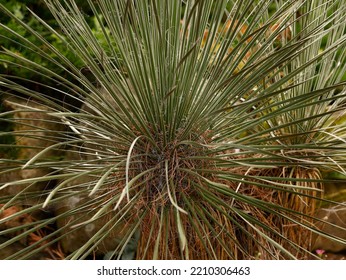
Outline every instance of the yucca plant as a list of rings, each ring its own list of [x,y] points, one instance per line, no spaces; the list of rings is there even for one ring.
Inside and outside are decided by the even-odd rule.
[[[323,172],[330,171],[345,174],[345,126],[335,120],[345,109],[345,43],[346,8],[342,0],[290,1],[273,0],[211,1],[112,0],[88,1],[103,36],[95,36],[74,0],[44,0],[62,29],[59,33],[41,20],[42,25],[65,43],[70,52],[79,59],[92,74],[92,79],[72,63],[34,30],[17,18],[17,23],[26,28],[46,49],[39,48],[18,34],[16,44],[35,53],[68,74],[63,77],[41,65],[26,60],[20,54],[3,49],[2,54],[7,54],[9,67],[23,67],[52,81],[56,86],[38,84],[38,91],[21,86],[19,78],[2,75],[0,82],[4,93],[18,97],[7,100],[14,109],[1,115],[9,121],[25,127],[13,132],[19,150],[26,150],[18,139],[44,140],[44,144],[34,144],[16,159],[4,159],[1,174],[31,171],[38,175],[3,182],[0,190],[7,193],[0,198],[2,226],[30,215],[25,223],[0,228],[6,239],[0,246],[0,251],[20,242],[26,246],[6,257],[10,259],[34,258],[37,252],[49,250],[66,259],[83,259],[91,257],[153,259],[276,259],[312,258],[312,232],[345,244],[345,240],[319,230],[315,225],[314,213],[323,197]],[[20,116],[25,112],[45,114],[39,125]],[[76,101],[68,105],[45,93],[48,89]],[[72,240],[74,234],[84,241],[81,246],[61,245],[62,240]],[[44,216],[36,215],[38,211],[54,212]],[[5,7],[1,6],[2,12],[15,18]],[[71,83],[67,76],[80,83]],[[21,97],[29,101],[17,102]]]

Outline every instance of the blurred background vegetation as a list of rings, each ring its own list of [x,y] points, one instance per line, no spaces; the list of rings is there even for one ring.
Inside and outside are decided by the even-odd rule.
[[[27,23],[30,27],[41,35],[62,53],[72,62],[76,65],[82,68],[83,66],[79,60],[73,55],[61,40],[42,25],[39,21],[30,11],[30,10],[46,22],[52,27],[56,29],[59,28],[55,20],[45,5],[43,0],[24,0],[20,1],[14,0],[0,0],[1,5],[2,4],[15,14],[19,19]],[[0,17],[0,21],[10,29],[0,27],[0,33],[2,37],[13,38],[13,41],[7,40],[3,40],[1,43],[1,48],[8,49],[19,54],[27,59],[57,72],[56,73],[60,75],[67,75],[62,69],[57,69],[53,64],[49,65],[49,61],[45,60],[39,55],[35,55],[35,53],[21,48],[16,42],[16,38],[9,29],[13,30],[37,45],[41,43],[36,38],[14,20],[1,13]],[[2,61],[5,55],[6,54],[0,54],[0,72],[5,73],[11,76],[21,77],[34,82],[49,84],[50,81],[46,80],[41,80],[44,78],[40,75],[35,75],[35,73],[25,68],[25,65],[16,68],[12,67],[8,67],[7,63]],[[79,6],[83,12],[90,25],[93,26],[93,18],[89,16],[90,10],[87,5],[87,1],[81,0],[77,1]],[[23,81],[25,86],[34,87],[33,83]],[[42,45],[42,50],[49,52],[49,50]]]
[[[1,12],[0,21],[4,26],[0,26],[0,73],[7,76],[9,80],[16,80],[21,79],[20,84],[29,89],[39,92],[43,92],[55,99],[60,100],[64,97],[59,93],[59,89],[64,85],[57,85],[55,81],[42,75],[36,73],[30,66],[21,64],[13,65],[9,65],[9,61],[16,63],[16,59],[2,52],[5,49],[9,50],[26,59],[53,71],[57,74],[68,79],[74,83],[79,83],[69,73],[62,68],[57,68],[55,64],[36,53],[22,46],[13,31],[21,35],[29,41],[33,43],[54,59],[56,56],[32,34],[25,28],[12,18]],[[59,26],[54,18],[46,6],[43,0],[0,0],[0,4],[4,5],[8,9],[15,14],[18,19],[28,24],[29,27],[36,31],[65,56],[70,61],[88,75],[87,70],[79,59],[71,52],[63,41],[40,23],[33,13],[43,20],[56,30],[59,31]],[[14,143],[14,137],[6,133],[12,129],[11,122],[7,121],[10,116],[4,116],[5,119],[0,121],[0,151],[0,156],[14,158],[16,155],[15,149],[10,150],[2,145]],[[85,0],[77,0],[76,2],[80,8],[89,24],[93,29],[94,33],[98,35],[99,29],[94,16],[89,16],[92,14],[89,6]],[[4,98],[4,93],[0,92],[0,114],[6,111],[2,102]],[[77,107],[81,104],[72,104]],[[3,136],[1,132],[6,132]],[[1,38],[7,38],[2,41]]]

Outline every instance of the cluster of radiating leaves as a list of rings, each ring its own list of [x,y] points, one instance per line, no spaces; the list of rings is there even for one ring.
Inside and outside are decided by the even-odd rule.
[[[56,180],[57,184],[53,189],[31,192],[29,187],[19,193],[1,200],[3,210],[24,198],[39,196],[43,200],[17,213],[13,217],[58,204],[77,195],[84,196],[84,203],[59,215],[71,217],[71,222],[46,237],[49,243],[35,249],[34,244],[13,257],[30,257],[31,253],[59,240],[60,231],[75,230],[100,219],[104,224],[90,240],[67,258],[85,258],[92,254],[114,228],[119,227],[119,244],[106,258],[120,257],[136,239],[137,258],[227,259],[232,258],[309,258],[311,232],[345,243],[342,239],[320,231],[314,225],[314,215],[323,184],[320,171],[331,171],[345,175],[345,127],[335,121],[335,116],[345,111],[345,27],[346,9],[341,0],[299,1],[248,0],[244,1],[180,1],[87,1],[97,21],[99,32],[96,37],[75,1],[45,0],[62,31],[62,36],[43,21],[36,18],[68,47],[69,52],[85,65],[93,75],[93,81],[63,53],[20,20],[15,20],[41,43],[32,43],[20,34],[16,35],[21,44],[78,81],[74,83],[40,63],[29,61],[13,52],[3,51],[12,59],[26,63],[30,70],[64,87],[56,90],[83,106],[78,110],[73,106],[65,107],[52,96],[47,98],[42,91],[31,91],[4,75],[0,80],[3,87],[25,95],[47,107],[40,110],[67,127],[67,131],[49,131],[57,135],[48,139],[53,143],[31,158],[14,161],[12,170],[50,168],[51,174],[5,183],[0,188]],[[32,227],[21,235],[56,222],[57,216],[33,222]],[[65,151],[67,155],[62,161],[44,157],[54,151]],[[0,246],[6,247],[21,237],[15,237]],[[40,48],[42,43],[54,56],[50,56]],[[83,177],[90,178],[88,182],[74,183]],[[23,110],[39,110],[24,106]],[[29,128],[25,137],[31,137]],[[21,227],[10,230],[20,232]],[[10,58],[7,63],[15,65]]]

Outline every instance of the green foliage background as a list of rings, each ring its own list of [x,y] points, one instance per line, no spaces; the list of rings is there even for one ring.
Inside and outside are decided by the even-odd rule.
[[[80,59],[74,55],[62,41],[43,25],[39,21],[30,11],[32,11],[54,29],[59,30],[59,26],[54,18],[42,0],[25,0],[21,1],[13,0],[0,0],[0,3],[10,10],[17,17],[27,23],[29,27],[38,32],[53,46],[57,49],[76,66],[82,68],[84,65]],[[51,62],[24,47],[22,48],[18,42],[17,36],[13,32],[17,33],[36,45],[46,52],[50,54],[53,59],[57,57],[47,49],[47,47],[13,19],[1,13],[0,21],[8,28],[0,27],[0,38],[6,38],[6,40],[0,40],[0,49],[7,49],[20,55],[27,59],[47,68],[64,77],[73,80],[73,78],[67,76],[66,71],[57,67]],[[41,84],[50,85],[51,81],[43,76],[38,74],[30,69],[26,68],[26,65],[21,65],[16,68],[9,66],[7,61],[15,61],[15,59],[7,56],[6,54],[0,54],[0,73],[5,73],[13,77],[26,79],[26,81],[21,81],[22,84],[30,88],[35,89]],[[90,16],[90,8],[86,1],[78,0],[77,3],[85,17],[89,25],[94,28],[95,34],[97,33],[94,22],[94,17]]]

